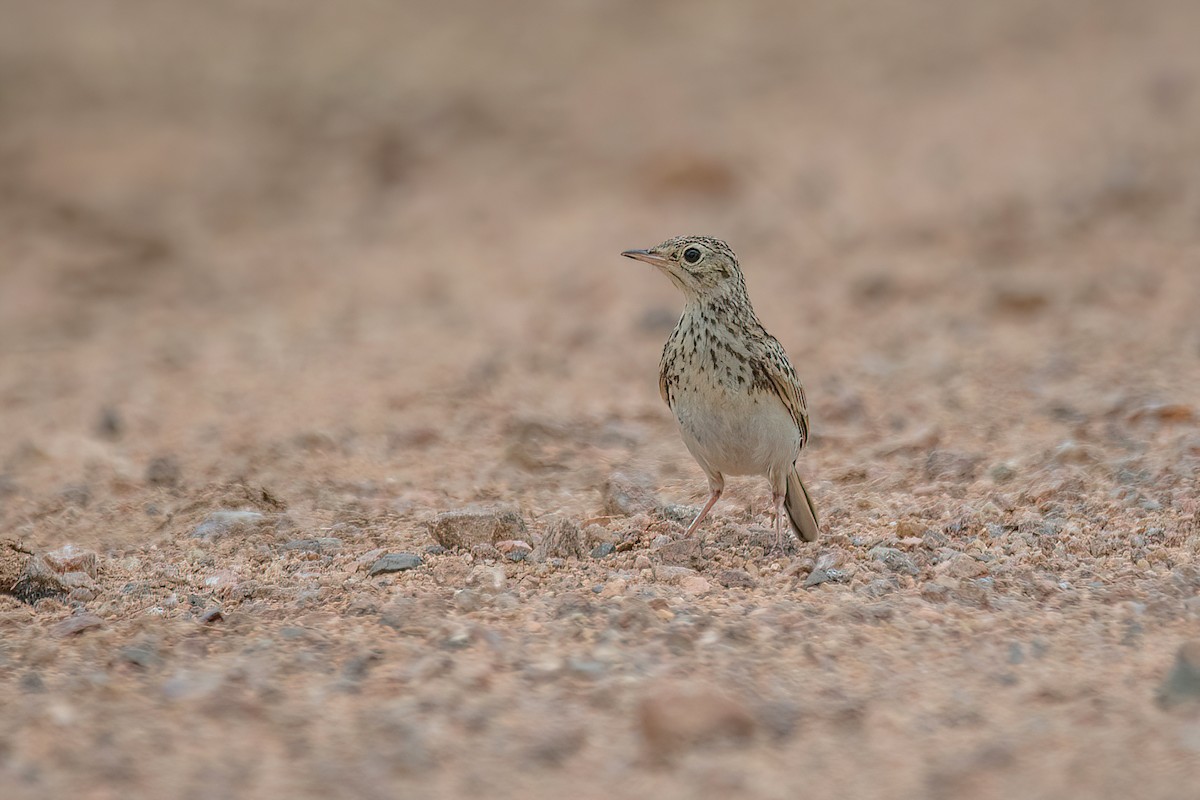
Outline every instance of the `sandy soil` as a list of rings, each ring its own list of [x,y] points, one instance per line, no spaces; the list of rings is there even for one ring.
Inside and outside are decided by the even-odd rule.
[[[0,2],[0,435],[0,568],[70,574],[60,593],[0,597],[0,785],[6,798],[518,797],[1191,798],[1200,769],[1199,677],[1171,667],[1200,624],[1200,314],[1200,5],[1185,2],[615,3],[18,2]],[[696,549],[678,537],[706,488],[657,394],[656,360],[681,301],[663,277],[616,254],[685,231],[719,235],[738,249],[759,314],[792,355],[809,394],[815,436],[800,462],[827,526],[823,540],[783,555],[768,549],[769,497],[762,481],[735,481]],[[515,510],[483,539],[524,539],[535,551],[488,543],[442,551],[432,537],[471,534],[465,522],[436,515],[471,508]],[[418,555],[416,568],[371,574],[384,554]],[[98,556],[94,565],[61,559],[68,543]]]

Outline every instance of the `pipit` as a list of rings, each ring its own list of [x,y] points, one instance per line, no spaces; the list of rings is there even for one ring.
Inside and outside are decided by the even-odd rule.
[[[655,265],[685,294],[683,314],[664,346],[660,367],[659,385],[661,396],[677,417],[684,443],[709,479],[710,497],[685,534],[691,537],[723,493],[726,475],[764,475],[771,484],[776,517],[777,546],[783,547],[786,514],[792,528],[805,541],[815,541],[820,533],[815,507],[794,466],[809,431],[805,392],[781,344],[765,330],[753,310],[736,256],[725,242],[705,236],[674,237],[653,248],[624,251],[621,255]]]

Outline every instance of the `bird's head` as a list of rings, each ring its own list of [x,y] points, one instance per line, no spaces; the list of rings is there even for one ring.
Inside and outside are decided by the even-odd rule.
[[[668,240],[652,248],[627,250],[621,255],[654,265],[662,271],[691,299],[701,299],[722,295],[728,292],[745,291],[744,280],[734,252],[725,242],[714,238],[699,236],[679,236]]]

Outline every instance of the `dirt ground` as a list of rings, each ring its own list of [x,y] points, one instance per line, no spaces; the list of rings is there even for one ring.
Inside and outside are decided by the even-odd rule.
[[[284,0],[166,4],[153,0],[0,4],[0,566],[12,577],[36,563],[62,590],[0,595],[0,784],[5,798],[507,797],[1194,798],[1200,763],[1200,658],[1171,671],[1182,646],[1200,638],[1200,46],[1200,3],[1166,2],[459,3]],[[821,541],[774,553],[766,482],[735,480],[696,547],[679,539],[706,486],[657,393],[657,357],[683,301],[664,277],[617,254],[685,232],[722,236],[738,250],[759,315],[790,352],[809,395],[814,436],[799,462],[824,518]],[[440,537],[482,536],[444,550]]]

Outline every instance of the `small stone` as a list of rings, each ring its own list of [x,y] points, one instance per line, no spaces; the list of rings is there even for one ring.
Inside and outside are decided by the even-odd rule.
[[[144,669],[156,667],[162,663],[162,659],[155,648],[150,644],[129,645],[120,649],[118,654],[121,662]]]
[[[1182,645],[1177,652],[1175,664],[1158,691],[1158,704],[1165,709],[1200,702],[1200,640],[1193,640]]]
[[[311,552],[323,554],[340,552],[344,546],[341,539],[334,537],[321,537],[292,540],[282,545],[283,549],[289,551]]]
[[[423,565],[423,560],[418,554],[403,553],[388,553],[376,560],[369,569],[368,574],[371,577],[381,574],[399,572],[418,568]]]
[[[693,506],[674,504],[670,504],[661,508],[660,512],[665,519],[684,525],[689,525],[698,515],[700,508]]]
[[[977,456],[955,451],[937,449],[930,452],[925,465],[925,473],[928,480],[962,483],[969,482],[974,479],[978,463],[981,459]]]
[[[213,512],[191,532],[190,537],[195,538],[209,540],[241,528],[257,525],[266,519],[265,515],[259,512],[250,510],[219,510]]]
[[[640,554],[635,558],[633,566],[635,570],[649,569],[651,566],[651,561],[645,554]]]
[[[423,549],[426,554],[436,556],[443,555],[449,551],[446,548],[439,544],[434,544],[426,545]]]
[[[905,518],[898,521],[896,527],[896,537],[902,539],[920,537],[927,527],[924,523],[918,520]]]
[[[920,570],[909,555],[897,549],[880,545],[873,548],[868,552],[874,559],[883,563],[890,571],[900,574],[915,576],[920,575]]]
[[[1181,403],[1156,403],[1143,406],[1133,411],[1129,416],[1130,422],[1138,422],[1150,419],[1162,422],[1189,422],[1195,420],[1197,415],[1195,410],[1192,406]]]
[[[58,623],[51,629],[54,636],[61,638],[77,635],[88,630],[104,626],[104,621],[96,615],[86,613],[70,617]]]
[[[6,548],[4,554],[5,569],[4,584],[11,586],[7,591],[19,600],[31,604],[46,598],[61,597],[72,590],[63,582],[63,575],[52,569],[41,555],[24,556],[18,551]],[[25,564],[14,580],[10,572],[14,572],[22,557]]]
[[[638,513],[652,511],[659,507],[660,503],[652,488],[652,484],[647,476],[615,472],[610,476],[601,489],[602,499],[602,510],[604,514],[614,516],[631,516]]]
[[[473,569],[467,579],[467,585],[488,593],[494,594],[504,591],[507,581],[504,566],[480,566]]]
[[[96,424],[96,431],[98,435],[105,438],[114,440],[119,438],[124,428],[124,423],[117,409],[111,406],[105,406],[101,408]]]
[[[988,473],[990,478],[997,483],[1007,483],[1017,476],[1017,470],[1011,465],[1007,463],[1002,462],[992,466]]]
[[[431,534],[437,543],[448,549],[469,549],[475,545],[482,544],[494,545],[498,541],[521,539],[527,530],[525,522],[519,513],[512,509],[495,508],[491,509],[466,509],[444,512],[436,516],[430,527]]]
[[[532,546],[523,540],[505,540],[495,544],[496,550],[513,561],[522,561],[533,550]]]
[[[42,557],[50,568],[59,573],[82,572],[93,578],[97,577],[98,567],[98,557],[96,553],[83,549],[71,544],[67,544],[59,549],[46,553]]]
[[[956,553],[946,560],[936,565],[933,571],[937,574],[962,579],[972,578],[986,574],[987,568],[985,564],[964,553]]]
[[[697,539],[689,537],[682,539],[671,541],[655,550],[664,564],[680,566],[694,566],[701,560],[701,552],[700,543]]]
[[[145,477],[146,482],[152,485],[170,488],[177,486],[180,482],[181,476],[181,469],[177,460],[173,456],[166,455],[153,458],[147,466]]]
[[[482,543],[471,546],[470,551],[475,560],[484,560],[493,561],[498,559],[502,556],[500,552],[494,545],[487,543]]]
[[[721,572],[717,575],[717,581],[723,586],[727,588],[744,588],[751,589],[756,586],[756,582],[753,577],[747,572],[743,570],[733,569],[729,569]]]
[[[57,495],[65,504],[82,508],[87,506],[91,500],[91,495],[90,488],[84,484],[69,484],[62,489]]]
[[[753,736],[757,726],[755,718],[744,705],[714,688],[702,686],[686,686],[666,685],[653,690],[640,701],[637,712],[639,729],[649,756],[654,760],[661,761],[691,749],[723,743],[746,744]]]
[[[618,597],[624,595],[628,586],[628,582],[623,578],[618,577],[609,580],[601,589],[599,593],[602,598]]]
[[[1054,451],[1052,459],[1055,463],[1084,465],[1101,462],[1103,455],[1097,448],[1087,445],[1082,445],[1070,439],[1061,443]]]
[[[706,593],[710,591],[711,587],[708,581],[704,577],[697,575],[684,577],[679,583],[680,589],[684,594],[692,596],[698,596]]]
[[[816,568],[811,571],[802,584],[803,588],[810,588],[832,580],[828,569]]]
[[[464,588],[456,591],[453,596],[453,603],[457,609],[465,613],[469,613],[478,610],[482,604],[482,598],[480,593],[474,589]]]
[[[214,606],[208,608],[197,617],[201,623],[207,624],[211,624],[224,619],[223,613],[220,607]]]
[[[673,584],[678,584],[685,578],[697,575],[695,570],[686,567],[663,565],[654,570],[655,579],[661,582]]]
[[[612,542],[602,542],[594,547],[591,552],[591,557],[595,559],[602,559],[613,553],[615,546]]]
[[[559,517],[551,521],[541,541],[530,556],[531,560],[540,563],[552,558],[584,558],[588,552],[582,531],[577,523],[570,519]]]

